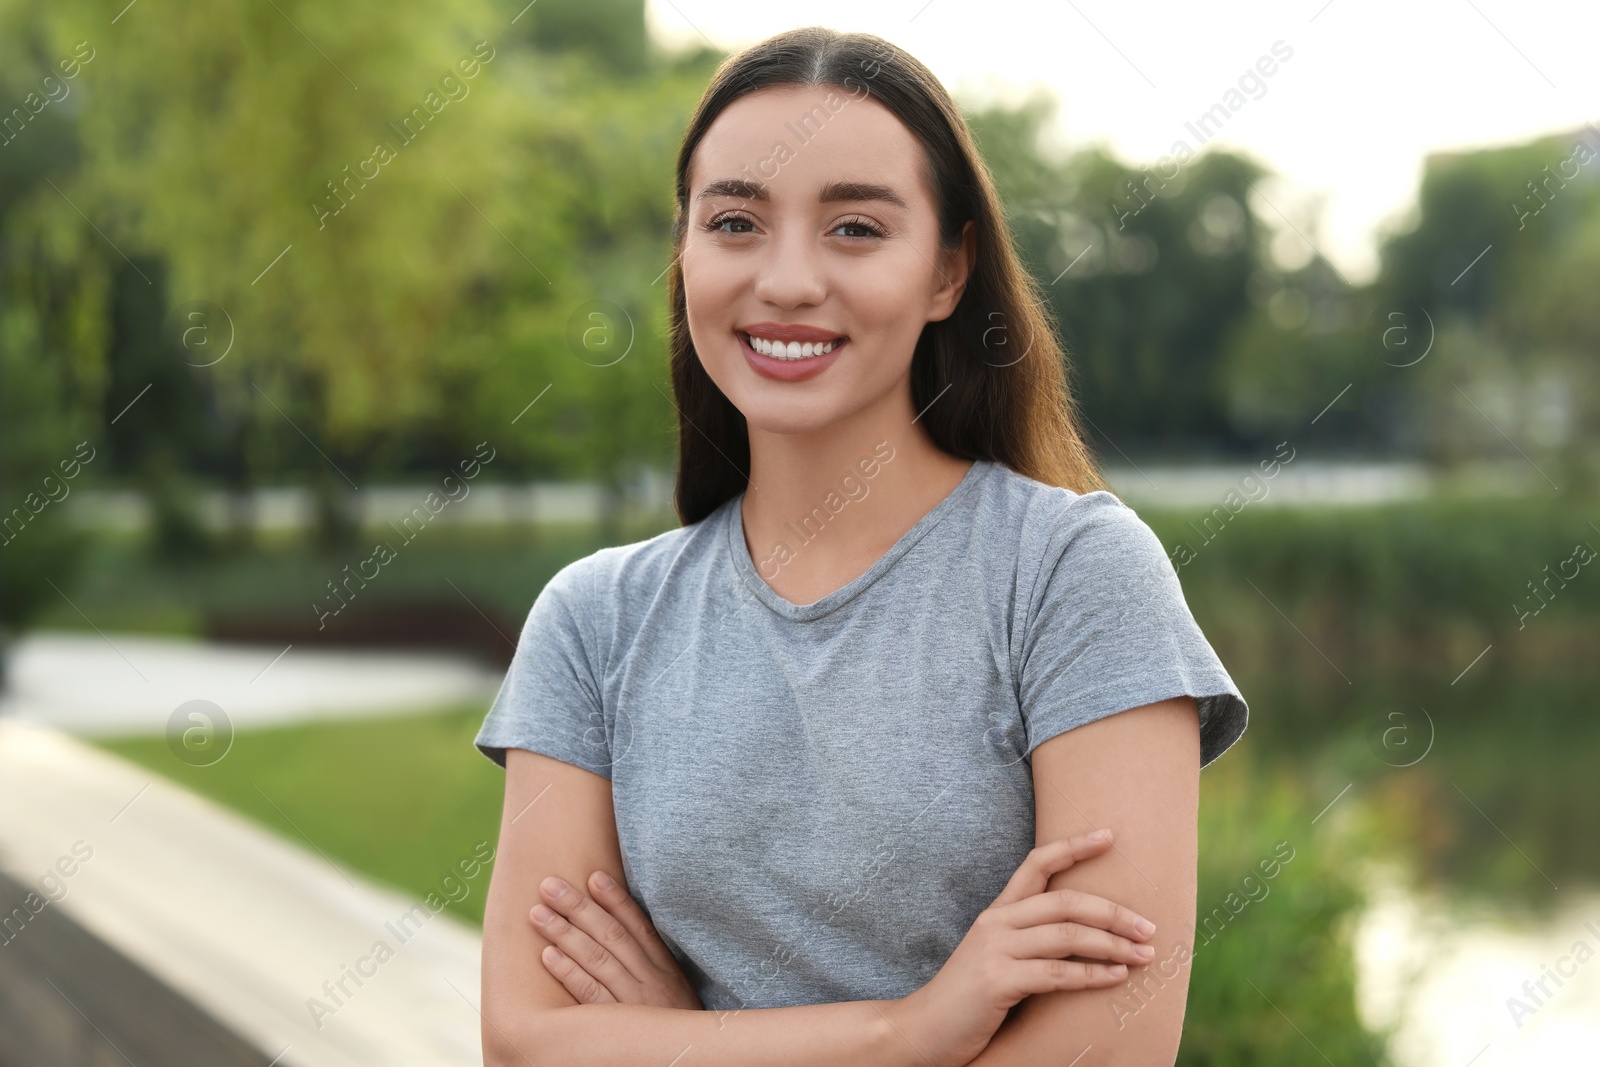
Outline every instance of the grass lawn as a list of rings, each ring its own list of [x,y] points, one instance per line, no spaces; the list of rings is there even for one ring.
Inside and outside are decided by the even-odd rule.
[[[487,708],[475,705],[427,714],[314,723],[239,732],[228,754],[214,766],[193,768],[175,759],[162,736],[97,740],[97,744],[243,814],[301,846],[422,899],[453,875],[463,882],[456,863],[472,858],[478,842],[496,845],[505,774],[471,746]],[[482,921],[489,876],[487,868],[466,884],[470,892],[460,901],[448,903],[449,911],[476,924]]]

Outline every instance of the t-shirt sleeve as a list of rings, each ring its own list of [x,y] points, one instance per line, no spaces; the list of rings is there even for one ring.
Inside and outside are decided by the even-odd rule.
[[[537,597],[522,630],[510,668],[474,742],[483,754],[504,768],[507,748],[520,748],[545,755],[611,778],[611,757],[587,614],[594,607],[586,577],[592,557],[567,565],[550,580]]]
[[[1204,768],[1243,735],[1248,719],[1248,706],[1189,611],[1176,573],[1158,537],[1138,515],[1109,492],[1093,492],[1076,497],[1063,510],[1049,537],[1045,557],[1031,596],[1020,664],[1019,695],[1029,754],[1041,743],[1066,731],[1118,712],[1186,694],[1196,699],[1200,721],[1200,764]]]

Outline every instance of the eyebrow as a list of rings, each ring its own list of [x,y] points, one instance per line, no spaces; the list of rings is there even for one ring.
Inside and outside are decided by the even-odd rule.
[[[849,201],[881,201],[908,209],[907,201],[887,185],[850,181],[834,181],[823,187],[818,200],[819,204]],[[696,197],[696,201],[722,196],[757,201],[770,201],[769,190],[764,183],[740,179],[720,179],[707,184]]]

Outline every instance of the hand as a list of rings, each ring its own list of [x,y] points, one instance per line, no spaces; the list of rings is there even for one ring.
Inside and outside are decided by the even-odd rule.
[[[590,877],[592,896],[554,877],[541,882],[541,895],[548,905],[536,905],[529,914],[536,930],[552,943],[540,953],[545,966],[581,1004],[612,1003],[651,1005],[703,1011],[702,1004],[644,912],[624,887],[597,870]],[[556,884],[563,889],[558,894],[550,891]]]
[[[982,913],[938,973],[920,990],[885,1005],[885,1013],[934,1067],[963,1067],[983,1052],[1013,1006],[1029,995],[1051,991],[1110,987],[1125,981],[1128,965],[1145,965],[1155,956],[1152,946],[1138,944],[1151,938],[1155,927],[1139,930],[1142,917],[1107,899],[1069,889],[1046,891],[1050,876],[1107,849],[1111,839],[1108,829],[1103,840],[1084,835],[1040,846],[1032,850],[992,905]]]

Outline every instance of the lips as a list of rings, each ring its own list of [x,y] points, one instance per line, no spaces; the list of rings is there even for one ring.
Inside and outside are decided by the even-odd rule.
[[[758,325],[755,336],[742,331],[736,331],[746,362],[757,374],[770,379],[787,382],[803,381],[821,373],[836,360],[849,343],[849,338],[810,327],[788,328],[791,333],[801,330],[808,332],[810,336],[825,338],[818,341],[786,341],[761,339],[764,329]]]
[[[847,336],[839,333],[818,327],[801,324],[784,324],[768,322],[759,322],[736,328],[738,332],[744,334],[747,338],[753,336],[764,340],[803,343],[822,343],[841,339]]]

